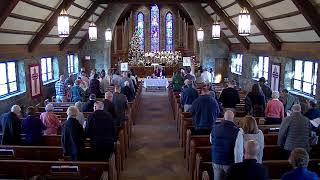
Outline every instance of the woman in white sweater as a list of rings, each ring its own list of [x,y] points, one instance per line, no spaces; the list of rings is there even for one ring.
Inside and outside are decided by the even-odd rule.
[[[243,134],[243,141],[236,141],[236,146],[240,146],[239,142],[240,143],[242,143],[243,148],[245,144],[248,140],[255,140],[259,145],[259,152],[257,157],[257,161],[258,163],[262,163],[263,154],[264,144],[264,137],[263,132],[259,129],[255,119],[251,116],[247,116],[243,118],[242,128],[240,128],[240,130]],[[243,159],[244,155],[244,152],[237,152],[237,154],[238,158]]]

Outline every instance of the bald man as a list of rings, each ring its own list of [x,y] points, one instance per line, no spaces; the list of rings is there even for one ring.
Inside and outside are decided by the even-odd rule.
[[[237,163],[231,166],[228,170],[225,180],[243,179],[248,180],[267,180],[268,178],[268,174],[266,169],[262,164],[258,163],[257,162],[257,157],[259,150],[259,143],[253,140],[250,140],[246,142],[245,147],[245,158],[242,163]]]
[[[298,104],[296,104],[292,106],[292,114],[284,119],[285,120],[282,120],[278,136],[278,145],[282,146],[287,153],[288,158],[293,149],[298,148],[303,148],[307,150],[308,152],[310,149],[310,145],[309,141],[311,134],[311,129],[309,119],[302,115],[301,110],[301,106]]]
[[[110,113],[115,120],[117,116],[116,117],[115,107],[112,101],[113,97],[113,94],[109,91],[105,93],[105,98],[103,102],[104,104],[104,111]]]
[[[11,111],[6,113],[1,116],[1,119],[0,124],[2,128],[1,131],[3,135],[2,134],[2,139],[1,144],[4,145],[16,145],[20,144],[21,140],[20,142],[21,136],[20,138],[21,130],[21,121],[19,118],[21,115],[21,109],[19,105],[14,105],[11,107]]]

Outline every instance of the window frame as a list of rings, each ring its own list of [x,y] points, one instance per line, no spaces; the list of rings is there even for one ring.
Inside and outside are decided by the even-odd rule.
[[[76,54],[71,53],[71,54],[67,54],[67,66],[68,74],[71,74],[69,73],[73,74],[77,74],[76,69],[75,62],[75,58]],[[72,62],[73,62],[71,66],[69,66],[69,57],[72,55],[73,59],[72,57]],[[72,72],[70,71],[71,69],[71,67],[73,71]]]
[[[0,95],[0,99],[4,98],[8,96],[15,95],[13,94],[17,94],[21,91],[20,90],[18,83],[19,85],[19,79],[17,75],[18,67],[17,61],[13,60],[9,60],[11,61],[0,62],[1,65],[1,63],[5,64],[6,74],[6,82],[3,84],[7,86],[7,93],[2,95]],[[8,64],[9,63],[14,63],[15,67],[15,81],[9,81]],[[12,92],[10,92],[10,85],[8,84],[15,82],[16,84],[16,90]]]
[[[267,82],[269,79],[270,73],[269,75],[270,67],[270,57],[268,56],[258,56],[257,62],[258,70],[258,77],[251,77],[253,78],[251,79],[257,80],[262,77],[264,77],[266,80]],[[268,67],[266,70],[265,67],[265,58],[268,58]],[[260,61],[260,57],[264,58],[262,60],[262,69],[260,69],[260,65],[259,63]],[[264,75],[266,72],[267,76],[265,77]],[[254,68],[253,66],[252,69]],[[253,76],[253,72],[252,75]]]
[[[55,80],[54,77],[53,61],[53,57],[49,56],[45,56],[47,57],[43,57],[40,59],[41,69],[41,80],[43,83],[44,84],[50,83],[51,82]],[[42,59],[46,59],[46,71],[47,72],[43,73],[42,68]],[[48,61],[49,57],[51,60],[51,72],[48,72]],[[43,77],[42,79],[43,74],[46,74],[46,81],[43,81]],[[48,74],[50,73],[52,74],[51,79],[48,78]]]
[[[165,27],[164,25],[165,31],[165,50],[168,51],[173,51],[174,45],[174,32],[173,34],[174,30],[174,20],[173,13],[171,13],[170,11],[166,13],[165,18]],[[168,16],[171,15],[171,21],[172,25],[171,28],[169,28],[167,27],[167,23],[169,19]],[[167,32],[168,29],[171,29],[171,37],[170,37],[169,36]],[[171,40],[172,43],[170,44],[168,44],[169,37],[170,38]],[[171,49],[169,48],[170,46],[171,48]]]
[[[238,55],[242,56],[241,57],[241,66],[239,68],[237,63],[236,64],[235,71],[232,70],[233,60],[232,59],[233,55],[231,57],[231,62],[230,69],[231,73],[235,74],[242,75],[243,61],[243,54],[237,53],[239,54],[234,54],[236,57],[236,59],[238,59]],[[241,71],[237,71],[238,67],[240,70]]]
[[[292,63],[293,69],[293,76],[291,82],[291,86],[293,91],[310,97],[315,97],[317,92],[316,93],[316,89],[314,93],[314,88],[318,87],[317,86],[317,80],[319,78],[317,75],[318,68],[317,70],[316,67],[316,63],[318,67],[319,65],[319,63],[313,60],[307,60],[297,59]],[[304,78],[305,74],[304,76],[305,71],[304,70],[306,61],[307,62],[311,62],[312,64],[311,82],[305,81]],[[301,75],[301,79],[297,79],[295,78],[296,64],[297,61],[301,61],[302,62],[302,66],[300,70]],[[304,87],[304,83],[312,84],[311,85],[311,93],[305,92],[303,88]],[[294,86],[294,82],[299,80],[300,84],[300,89],[296,89]],[[317,79],[314,79],[315,78],[315,74]]]

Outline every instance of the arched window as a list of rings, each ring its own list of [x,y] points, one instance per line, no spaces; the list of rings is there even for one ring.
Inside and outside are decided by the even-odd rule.
[[[144,50],[144,14],[141,12],[140,11],[137,15],[137,32],[140,39],[140,48],[143,52]]]
[[[150,27],[151,35],[151,52],[154,52],[159,51],[160,47],[159,28],[159,15],[159,9],[157,5],[152,5],[154,6],[151,6],[151,23]]]
[[[166,51],[173,51],[173,18],[172,13],[168,12],[166,15],[165,22],[166,26],[165,24],[166,46]]]

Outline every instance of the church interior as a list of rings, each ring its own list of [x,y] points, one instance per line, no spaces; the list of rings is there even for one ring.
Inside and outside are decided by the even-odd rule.
[[[320,0],[0,0],[0,72],[4,73],[0,77],[0,179],[92,179],[115,180],[178,180],[287,179],[319,179],[320,175],[320,102],[320,65]]]

